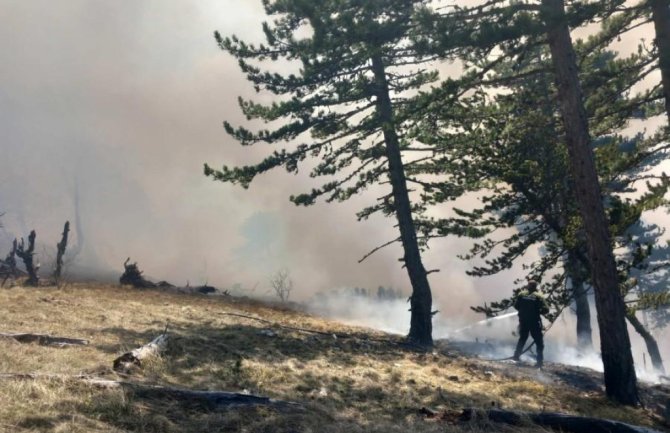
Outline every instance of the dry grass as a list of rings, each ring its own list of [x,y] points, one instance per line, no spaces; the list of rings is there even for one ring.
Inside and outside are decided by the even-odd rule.
[[[487,364],[474,359],[405,350],[392,343],[368,340],[369,336],[392,339],[381,333],[334,323],[293,311],[246,300],[181,295],[108,286],[79,284],[63,288],[17,288],[0,290],[0,332],[36,332],[91,339],[90,347],[59,349],[0,340],[0,372],[35,372],[70,375],[83,373],[116,379],[110,363],[121,352],[149,341],[170,322],[171,343],[167,354],[130,379],[197,389],[241,390],[306,404],[304,412],[257,408],[210,411],[180,406],[178,402],[141,400],[120,391],[94,389],[76,381],[50,380],[7,380],[0,383],[0,431],[17,432],[416,432],[521,431],[482,424],[453,425],[424,419],[416,414],[421,407],[443,410],[459,410],[466,406],[490,407],[492,400],[505,408],[527,410],[551,410],[608,417],[651,426],[654,421],[646,410],[617,407],[598,395],[586,394],[560,384],[543,382],[530,370],[527,377],[513,379],[487,370]],[[222,314],[228,312],[248,314],[290,326],[314,329],[330,333],[352,333],[358,337],[345,339],[273,328],[274,337],[259,333],[270,325]],[[525,431],[545,431],[529,426]]]

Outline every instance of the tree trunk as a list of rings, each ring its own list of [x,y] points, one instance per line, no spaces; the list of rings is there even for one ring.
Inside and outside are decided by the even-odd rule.
[[[575,298],[577,321],[576,330],[577,334],[578,346],[580,352],[585,352],[593,350],[592,332],[591,323],[590,306],[587,289],[582,281],[578,281],[578,283],[574,288],[575,292],[574,294]]]
[[[412,215],[411,206],[401,155],[399,140],[394,124],[394,118],[391,98],[384,65],[381,55],[377,53],[372,58],[372,68],[377,88],[377,114],[381,120],[393,197],[394,208],[399,226],[401,240],[404,251],[404,260],[413,290],[410,298],[411,312],[411,321],[408,339],[413,342],[425,346],[432,346],[432,296],[426,270],[423,265]]]
[[[572,295],[575,301],[577,321],[576,329],[579,352],[588,352],[593,350],[590,305],[588,298],[588,290],[584,282],[584,272],[586,272],[581,263],[575,256],[574,253],[568,253],[568,259],[566,265],[566,269],[571,281]]]
[[[650,0],[650,3],[656,36],[655,40],[658,50],[663,90],[665,101],[666,114],[670,122],[670,0]]]
[[[24,239],[22,238],[15,255],[20,257],[24,263],[28,276],[27,285],[35,287],[39,286],[39,278],[37,274],[37,270],[39,267],[34,264],[34,254],[36,234],[35,230],[32,230],[29,235],[28,239],[29,243],[26,250]]]
[[[67,220],[64,225],[61,241],[57,245],[57,252],[56,263],[53,277],[55,278],[57,285],[62,275],[63,262],[63,258],[67,247],[68,240],[68,236],[70,229],[70,224]]]
[[[542,0],[542,15],[547,27],[547,35],[557,82],[558,94],[565,128],[570,164],[575,186],[575,195],[586,235],[592,282],[595,293],[597,314],[601,340],[601,352],[603,361],[606,392],[608,396],[623,404],[634,405],[639,403],[636,379],[629,337],[625,321],[625,306],[618,285],[618,278],[607,220],[604,210],[595,164],[578,75],[576,59],[565,15],[564,0]]]
[[[662,357],[656,340],[653,336],[638,319],[633,311],[629,311],[627,318],[629,322],[638,333],[644,340],[651,359],[653,368],[656,373],[663,375],[665,374]]]

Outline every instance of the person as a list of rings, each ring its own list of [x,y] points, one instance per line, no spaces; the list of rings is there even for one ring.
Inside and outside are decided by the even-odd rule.
[[[530,334],[535,342],[537,354],[537,360],[536,367],[541,368],[543,363],[543,353],[544,347],[541,316],[547,314],[549,310],[543,295],[537,291],[538,282],[534,280],[529,280],[525,290],[520,291],[515,297],[514,308],[518,310],[519,326],[519,338],[513,359],[517,361],[519,360],[529,335]]]

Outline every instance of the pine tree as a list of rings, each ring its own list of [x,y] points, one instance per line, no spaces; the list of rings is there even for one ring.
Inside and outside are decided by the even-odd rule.
[[[596,307],[601,339],[601,355],[603,360],[606,391],[609,396],[624,404],[635,405],[639,403],[634,365],[625,319],[626,309],[619,288],[619,280],[612,248],[608,223],[602,201],[602,195],[592,150],[590,132],[583,101],[576,60],[565,12],[564,0],[542,0],[542,18],[547,26],[548,43],[551,51],[558,91],[558,96],[564,124],[571,171],[575,187],[575,195],[586,236],[591,277],[596,297]]]
[[[273,23],[262,26],[268,43],[257,45],[248,44],[234,36],[223,37],[217,33],[216,38],[221,48],[238,59],[240,67],[257,91],[266,91],[279,96],[281,101],[266,105],[240,99],[241,109],[248,119],[261,119],[267,122],[283,121],[282,125],[273,130],[252,131],[225,123],[225,130],[244,146],[267,142],[281,147],[257,164],[241,167],[227,167],[217,171],[205,164],[205,174],[216,180],[239,184],[246,188],[257,175],[281,166],[294,174],[307,158],[321,159],[309,175],[328,178],[322,186],[306,193],[290,197],[296,205],[311,205],[321,196],[328,202],[345,200],[375,184],[390,182],[392,192],[358,214],[359,219],[364,219],[377,212],[396,217],[404,255],[402,259],[412,285],[409,340],[422,345],[432,345],[432,297],[427,272],[422,262],[421,251],[422,241],[417,234],[414,219],[426,209],[423,205],[412,202],[407,184],[426,169],[421,163],[428,158],[407,156],[413,152],[424,152],[408,140],[408,132],[430,108],[422,102],[421,90],[438,78],[437,72],[425,71],[426,63],[434,59],[434,55],[417,53],[408,37],[414,30],[412,17],[416,9],[424,4],[424,0],[332,0],[317,2],[302,0],[264,1],[266,13],[274,18]],[[280,60],[296,62],[302,66],[297,74],[282,74],[263,71],[258,63]],[[457,188],[449,194],[458,195]]]
[[[575,28],[600,16],[605,16],[621,2],[573,2],[567,13],[561,0],[543,0],[539,4],[522,2],[489,2],[474,8],[456,8],[448,19],[424,18],[430,27],[444,32],[443,38],[421,40],[428,51],[448,48],[454,43],[471,46],[469,59],[475,66],[475,74],[482,85],[505,82],[524,76],[512,67],[509,76],[502,78],[491,78],[487,73],[512,56],[521,60],[534,46],[548,45],[553,62],[547,70],[556,78],[558,106],[562,119],[557,126],[562,130],[568,150],[562,158],[572,173],[571,180],[574,193],[575,217],[564,221],[564,227],[583,234],[592,282],[595,289],[607,394],[623,404],[636,404],[638,400],[630,343],[625,323],[626,310],[619,289],[619,276],[614,258],[607,219],[593,155],[591,133],[598,138],[600,131],[590,130],[582,97],[580,79],[569,27]],[[520,228],[521,233],[497,244],[493,241],[483,242],[488,251],[499,245],[505,248],[501,262],[490,262],[492,268],[499,268],[519,256],[535,241],[551,236],[551,230],[529,221]],[[468,224],[473,214],[460,213],[458,218],[453,218],[449,221],[435,221],[433,230],[438,234],[455,233],[481,234],[486,231]],[[478,174],[463,175],[463,182],[493,191],[490,210],[496,208],[500,202],[515,199],[504,188],[477,180]],[[548,247],[538,266],[540,271],[549,269],[564,252],[561,243],[545,242]],[[600,109],[601,125],[608,119],[615,123],[622,110],[605,103]],[[466,170],[471,166],[472,158],[465,158],[455,164]],[[570,203],[558,200],[541,204],[548,208]],[[500,216],[513,224],[517,223],[510,214]],[[491,138],[489,133],[477,131],[478,137]],[[486,208],[475,217],[486,218]],[[524,72],[525,76],[536,74],[536,70]],[[606,38],[602,41],[590,42],[607,44]],[[493,155],[502,151],[494,147]],[[453,165],[445,170],[453,173]],[[615,24],[609,31],[618,31]],[[461,20],[452,19],[457,14]],[[568,179],[563,170],[564,179]]]

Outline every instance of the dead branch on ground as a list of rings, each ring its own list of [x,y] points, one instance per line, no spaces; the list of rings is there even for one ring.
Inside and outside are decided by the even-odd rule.
[[[114,380],[98,378],[85,375],[64,375],[29,373],[0,373],[0,380],[57,380],[64,381],[73,380],[104,389],[119,389],[131,392],[134,397],[149,399],[164,399],[178,402],[182,404],[210,409],[214,409],[226,407],[231,408],[243,406],[271,406],[282,408],[303,409],[302,405],[298,403],[274,399],[262,396],[224,391],[192,390],[181,388]]]
[[[66,337],[52,336],[43,334],[23,333],[0,333],[0,338],[12,339],[20,343],[37,343],[44,346],[66,347],[88,345],[90,341],[82,339]]]
[[[617,421],[597,418],[577,416],[551,412],[533,413],[521,412],[498,409],[479,410],[474,408],[465,408],[461,416],[461,421],[467,421],[480,419],[498,423],[502,423],[512,425],[522,425],[531,422],[538,425],[555,429],[562,432],[583,433],[661,433],[646,427],[636,426]]]

